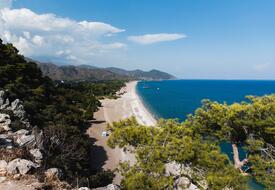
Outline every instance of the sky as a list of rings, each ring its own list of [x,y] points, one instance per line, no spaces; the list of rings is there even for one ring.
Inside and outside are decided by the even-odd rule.
[[[0,38],[6,42],[11,42],[18,48],[21,54],[42,61],[60,64],[70,64],[77,65],[86,64],[101,67],[113,66],[131,70],[136,68],[145,70],[158,69],[175,75],[179,78],[188,79],[275,79],[275,0],[159,0],[17,0],[0,0]]]

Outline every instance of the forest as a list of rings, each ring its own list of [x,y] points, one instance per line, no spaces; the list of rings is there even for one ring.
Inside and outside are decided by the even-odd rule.
[[[61,168],[65,175],[64,178],[74,186],[77,179],[80,186],[83,183],[87,184],[87,179],[90,181],[91,187],[103,186],[112,182],[113,174],[111,171],[97,171],[90,167],[90,151],[92,144],[89,138],[85,133],[87,128],[91,125],[91,121],[93,118],[93,113],[101,106],[98,97],[108,96],[116,98],[116,93],[120,88],[124,86],[124,81],[99,81],[95,83],[91,82],[75,82],[66,83],[58,81],[54,81],[49,78],[42,75],[42,73],[35,63],[31,62],[27,62],[23,56],[18,54],[18,50],[11,44],[4,44],[0,39],[0,90],[4,90],[7,97],[12,101],[19,98],[23,103],[28,118],[32,126],[36,126],[44,131],[44,149],[43,153],[46,157],[43,166],[46,169],[52,167]],[[21,128],[16,123],[12,123],[12,128],[16,129]]]
[[[135,154],[137,161],[132,167],[127,162],[121,164],[119,169],[123,176],[122,186],[126,189],[173,189],[174,183],[178,179],[183,177],[188,179],[200,188],[213,190],[230,189],[241,190],[248,189],[247,184],[247,180],[252,177],[258,182],[264,185],[265,189],[272,190],[275,186],[275,121],[275,95],[259,97],[248,96],[246,102],[236,103],[229,105],[225,103],[222,104],[208,100],[204,100],[201,107],[197,109],[193,115],[189,115],[185,121],[180,123],[176,120],[159,120],[157,127],[143,126],[138,124],[135,118],[126,119],[109,125],[109,129],[112,133],[108,141],[109,146],[113,148],[118,147],[131,151]],[[234,156],[234,161],[232,162],[227,155],[222,153],[219,145],[223,142],[231,143]],[[247,151],[247,157],[243,160],[239,160],[238,150],[240,146]],[[179,170],[176,175],[167,171],[169,165],[178,166]]]

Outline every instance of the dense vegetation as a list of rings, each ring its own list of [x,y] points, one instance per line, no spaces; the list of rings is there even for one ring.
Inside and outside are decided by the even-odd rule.
[[[181,166],[181,176],[189,177],[191,181],[201,187],[204,186],[203,180],[207,180],[208,189],[215,190],[220,190],[224,188],[239,190],[247,189],[246,184],[248,176],[253,176],[259,182],[265,185],[266,189],[274,189],[275,185],[275,151],[274,147],[275,141],[275,95],[261,97],[248,97],[248,102],[237,103],[230,105],[205,100],[201,108],[197,109],[194,115],[190,115],[185,122],[179,123],[174,120],[161,120],[156,127],[151,127],[139,125],[134,118],[114,123],[108,127],[112,132],[108,142],[111,147],[117,146],[127,148],[134,149],[136,155],[137,163],[131,167],[126,163],[121,164],[120,171],[124,177],[122,184],[125,189],[163,189],[167,188],[172,189],[174,179],[180,176],[171,175],[167,175],[166,167],[170,162]],[[241,145],[247,150],[248,154],[247,159],[240,161],[236,153],[233,164],[226,155],[220,152],[219,144],[224,141],[231,142],[234,149]],[[193,171],[191,175],[185,171],[189,171]]]
[[[25,61],[24,57],[18,54],[18,50],[10,44],[3,44],[0,39],[0,89],[5,90],[7,95],[11,101],[18,98],[23,101],[24,107],[28,115],[29,120],[33,126],[37,126],[44,130],[44,153],[46,156],[44,164],[44,168],[54,167],[61,168],[65,174],[65,178],[74,184],[77,176],[80,182],[82,181],[87,182],[87,178],[91,180],[90,184],[94,184],[103,185],[111,182],[113,174],[106,172],[100,174],[89,167],[91,143],[89,137],[85,135],[85,131],[90,124],[89,122],[93,117],[93,112],[96,111],[100,103],[95,96],[114,96],[116,91],[122,87],[124,83],[119,81],[101,82],[94,83],[88,82],[69,83],[53,82],[50,78],[42,76],[42,73],[35,63]]]

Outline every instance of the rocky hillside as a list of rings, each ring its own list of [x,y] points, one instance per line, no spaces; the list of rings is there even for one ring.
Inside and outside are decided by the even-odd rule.
[[[78,66],[58,66],[54,64],[50,63],[44,63],[36,62],[39,66],[44,75],[49,77],[54,80],[75,81],[86,80],[90,81],[107,80],[113,80],[117,79],[120,80],[131,80],[135,79],[142,80],[158,80],[175,79],[175,77],[167,73],[161,71],[155,70],[148,71],[148,72],[140,70],[129,71],[122,69],[111,67],[113,68],[100,68],[89,66],[84,65]]]
[[[45,171],[42,167],[43,158],[43,131],[35,127],[31,126],[26,116],[26,113],[21,101],[17,99],[10,103],[9,99],[5,97],[5,92],[0,90],[0,189],[25,189],[25,185],[29,189],[43,188],[53,177],[61,177],[62,173],[58,168],[51,168]],[[38,179],[39,175],[44,177],[45,180],[42,184]],[[23,179],[20,183],[20,179]]]
[[[43,166],[45,149],[44,148],[44,143],[45,139],[43,130],[37,128],[31,125],[26,117],[26,113],[23,104],[18,98],[12,102],[10,102],[8,97],[7,99],[4,91],[0,91],[0,189],[20,190],[51,189],[75,189],[65,181],[62,181],[63,177],[63,171],[58,168],[53,168],[45,169]],[[120,189],[118,186],[111,184],[105,187],[95,188],[98,190],[116,190]],[[78,189],[87,190],[90,188],[84,187]]]

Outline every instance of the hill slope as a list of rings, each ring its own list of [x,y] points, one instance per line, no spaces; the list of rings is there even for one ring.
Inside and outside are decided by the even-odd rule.
[[[40,63],[39,66],[44,75],[48,76],[49,77],[54,80],[63,80],[67,81],[78,80],[88,80],[92,81],[101,80],[107,80],[124,79],[128,79],[128,77],[119,75],[110,71],[98,68],[88,68],[84,67],[68,66],[58,66],[54,64],[50,63]]]
[[[148,72],[140,70],[128,71],[123,69],[111,67],[109,68],[98,68],[96,67],[83,65],[79,66],[58,66],[54,64],[50,63],[44,63],[36,62],[39,66],[44,75],[48,76],[54,80],[64,80],[68,81],[77,80],[89,80],[93,81],[102,80],[108,80],[123,79],[127,80],[131,79],[148,80],[156,80],[175,79],[175,77],[167,73],[161,71],[155,70],[148,71]]]
[[[153,70],[146,72],[147,71],[137,70],[129,71],[122,69],[113,67],[109,67],[104,69],[120,75],[124,75],[135,78],[140,79],[150,80],[154,80],[175,79],[176,77],[170,74],[157,70]]]

